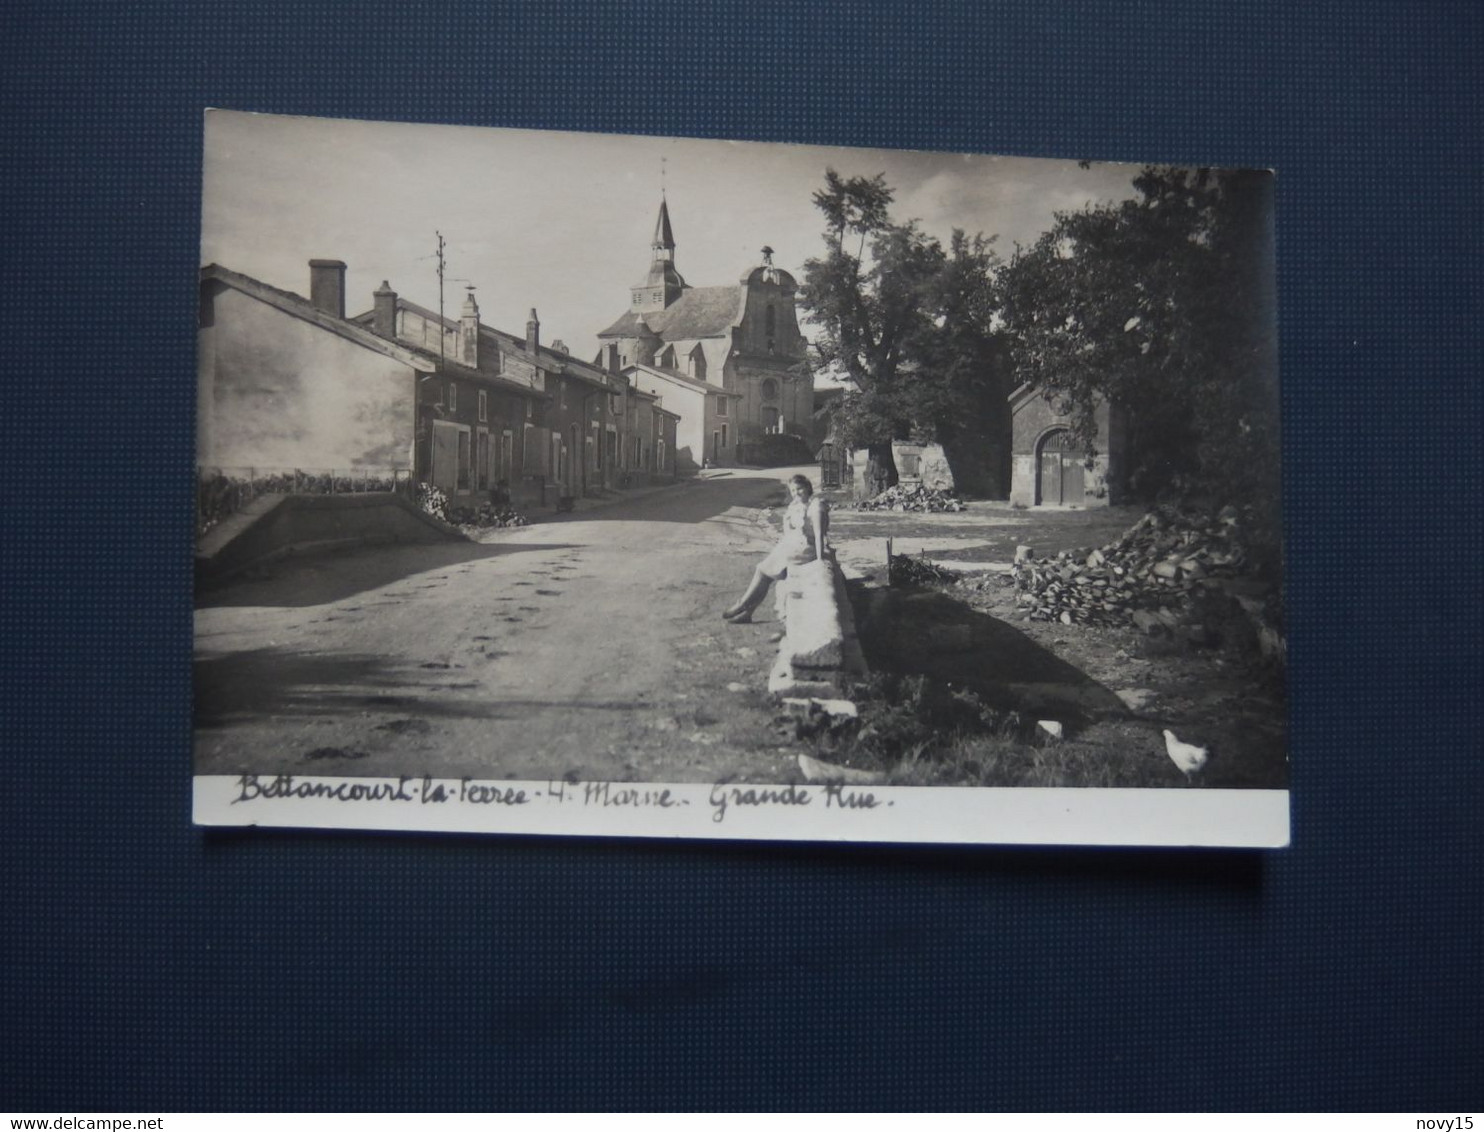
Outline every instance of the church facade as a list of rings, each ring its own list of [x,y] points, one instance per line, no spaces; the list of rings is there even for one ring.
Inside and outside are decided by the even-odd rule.
[[[666,200],[661,201],[652,244],[651,264],[645,277],[631,288],[629,308],[598,336],[605,348],[617,348],[620,368],[643,367],[689,379],[686,384],[712,396],[713,412],[704,427],[711,431],[695,463],[735,464],[738,447],[768,434],[810,435],[813,412],[813,379],[795,309],[796,281],[791,274],[772,265],[772,248],[762,248],[762,262],[748,269],[736,284],[692,288],[675,267],[675,243]]]

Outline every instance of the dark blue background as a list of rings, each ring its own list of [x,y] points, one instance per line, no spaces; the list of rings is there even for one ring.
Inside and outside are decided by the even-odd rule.
[[[1453,1111],[1481,1105],[1481,662],[1481,69],[1484,23],[1478,3],[1003,0],[876,5],[799,2],[436,4],[24,0],[0,13],[0,673],[3,695],[0,1107],[42,1111],[515,1107],[1388,1108]],[[1291,609],[1293,849],[1273,854],[752,847],[300,833],[206,834],[189,825],[192,417],[201,112],[206,105],[283,113],[1276,167]]]

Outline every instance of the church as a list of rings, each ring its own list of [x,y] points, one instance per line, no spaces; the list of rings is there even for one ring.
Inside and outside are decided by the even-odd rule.
[[[813,379],[795,309],[796,281],[792,275],[772,265],[773,249],[764,246],[761,263],[748,269],[736,284],[704,287],[690,286],[675,266],[676,247],[666,200],[661,198],[647,275],[632,287],[629,308],[597,337],[636,387],[663,397],[665,407],[682,414],[676,455],[685,466],[738,464],[739,449],[769,434],[810,435],[813,410]]]

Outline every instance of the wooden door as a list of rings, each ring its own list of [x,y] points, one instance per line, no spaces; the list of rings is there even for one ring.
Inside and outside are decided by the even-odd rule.
[[[1074,448],[1070,432],[1060,428],[1046,437],[1042,444],[1038,470],[1038,501],[1045,506],[1082,505],[1085,500],[1084,471],[1082,455]]]
[[[434,421],[432,438],[433,442],[431,477],[433,485],[448,493],[457,491],[459,468],[459,444],[462,433],[457,427]]]

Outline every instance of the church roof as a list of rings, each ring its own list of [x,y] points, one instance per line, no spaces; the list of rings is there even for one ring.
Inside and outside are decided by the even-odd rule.
[[[702,338],[723,337],[738,322],[744,289],[736,285],[688,288],[667,309],[641,314],[629,311],[600,333],[599,338],[635,337],[642,333],[641,322],[647,324],[661,340],[668,342]]]

